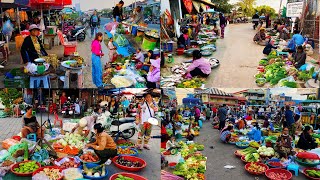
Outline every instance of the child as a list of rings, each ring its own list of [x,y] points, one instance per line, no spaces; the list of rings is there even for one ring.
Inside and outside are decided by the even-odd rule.
[[[108,44],[109,54],[109,60],[110,62],[114,62],[115,59],[114,58],[115,54],[116,56],[116,51],[117,47],[116,46],[115,47],[113,43],[113,39],[112,36],[109,40]]]
[[[103,87],[102,76],[102,72],[101,59],[104,55],[102,52],[101,43],[103,39],[103,34],[100,32],[99,31],[96,35],[95,39],[92,43],[91,45],[92,55],[92,75],[93,83],[99,88]]]
[[[171,136],[170,140],[167,141],[166,146],[166,150],[169,150],[176,147],[176,140],[175,136]]]

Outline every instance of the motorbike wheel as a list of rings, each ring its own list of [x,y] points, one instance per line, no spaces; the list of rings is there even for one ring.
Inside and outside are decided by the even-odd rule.
[[[135,128],[133,128],[123,131],[121,136],[125,139],[129,139],[134,136],[135,132]]]
[[[78,36],[78,38],[79,42],[83,42],[84,41],[86,36],[85,33],[80,33]]]

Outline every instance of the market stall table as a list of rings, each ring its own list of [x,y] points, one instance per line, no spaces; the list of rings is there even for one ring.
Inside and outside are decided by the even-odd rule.
[[[82,65],[77,67],[73,67],[68,63],[76,63],[76,61],[74,60],[70,60],[66,61],[63,61],[61,64],[61,65],[65,70],[64,84],[64,88],[69,88],[72,81],[71,80],[71,76],[72,74],[76,74],[77,78],[77,88],[82,88],[83,86],[83,70],[84,66]]]

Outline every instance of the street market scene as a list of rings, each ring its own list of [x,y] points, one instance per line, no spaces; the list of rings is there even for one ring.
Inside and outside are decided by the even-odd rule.
[[[13,88],[17,87],[22,88],[100,88],[108,89],[113,88],[147,88],[160,88],[160,31],[159,17],[160,1],[155,0],[133,1],[135,0],[115,1],[106,4],[96,0],[92,2],[84,0],[57,0],[51,1],[25,0],[7,0],[1,2],[1,28],[0,49],[2,53],[0,71],[1,78],[0,87]]]
[[[293,88],[319,88],[319,50],[318,46],[319,38],[319,14],[318,1],[310,0],[300,1],[284,0],[274,1],[254,0],[250,1],[244,0],[223,1],[197,0],[161,0],[161,48],[164,53],[161,69],[161,87],[194,88],[204,87],[239,88],[257,87],[272,88],[284,87]]]
[[[0,128],[1,143],[0,154],[0,178],[6,180],[31,179],[35,180],[88,179],[107,179],[111,180],[120,179],[133,180],[160,179],[160,125],[158,119],[158,106],[161,93],[160,89],[132,89],[128,88],[103,90],[93,89],[21,89],[7,88],[0,90],[1,103],[0,120],[3,124]]]
[[[275,179],[287,180],[292,179],[319,179],[315,173],[319,172],[319,129],[319,89],[295,89],[281,88],[259,89],[224,88],[168,88],[163,90],[161,107],[163,119],[161,125],[161,180],[178,179]]]

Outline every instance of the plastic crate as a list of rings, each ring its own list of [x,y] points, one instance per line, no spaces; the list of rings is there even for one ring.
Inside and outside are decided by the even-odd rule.
[[[28,80],[28,76],[25,74],[23,72],[20,68],[15,68],[11,70],[10,71],[10,75],[11,73],[14,77],[13,78],[6,76],[5,75],[4,82],[4,86],[7,88],[28,88],[29,85]]]
[[[65,44],[64,47],[64,54],[65,56],[69,56],[74,54],[74,52],[76,52],[77,43],[76,45],[76,43],[72,44],[74,43],[70,44],[72,43],[68,44]]]

